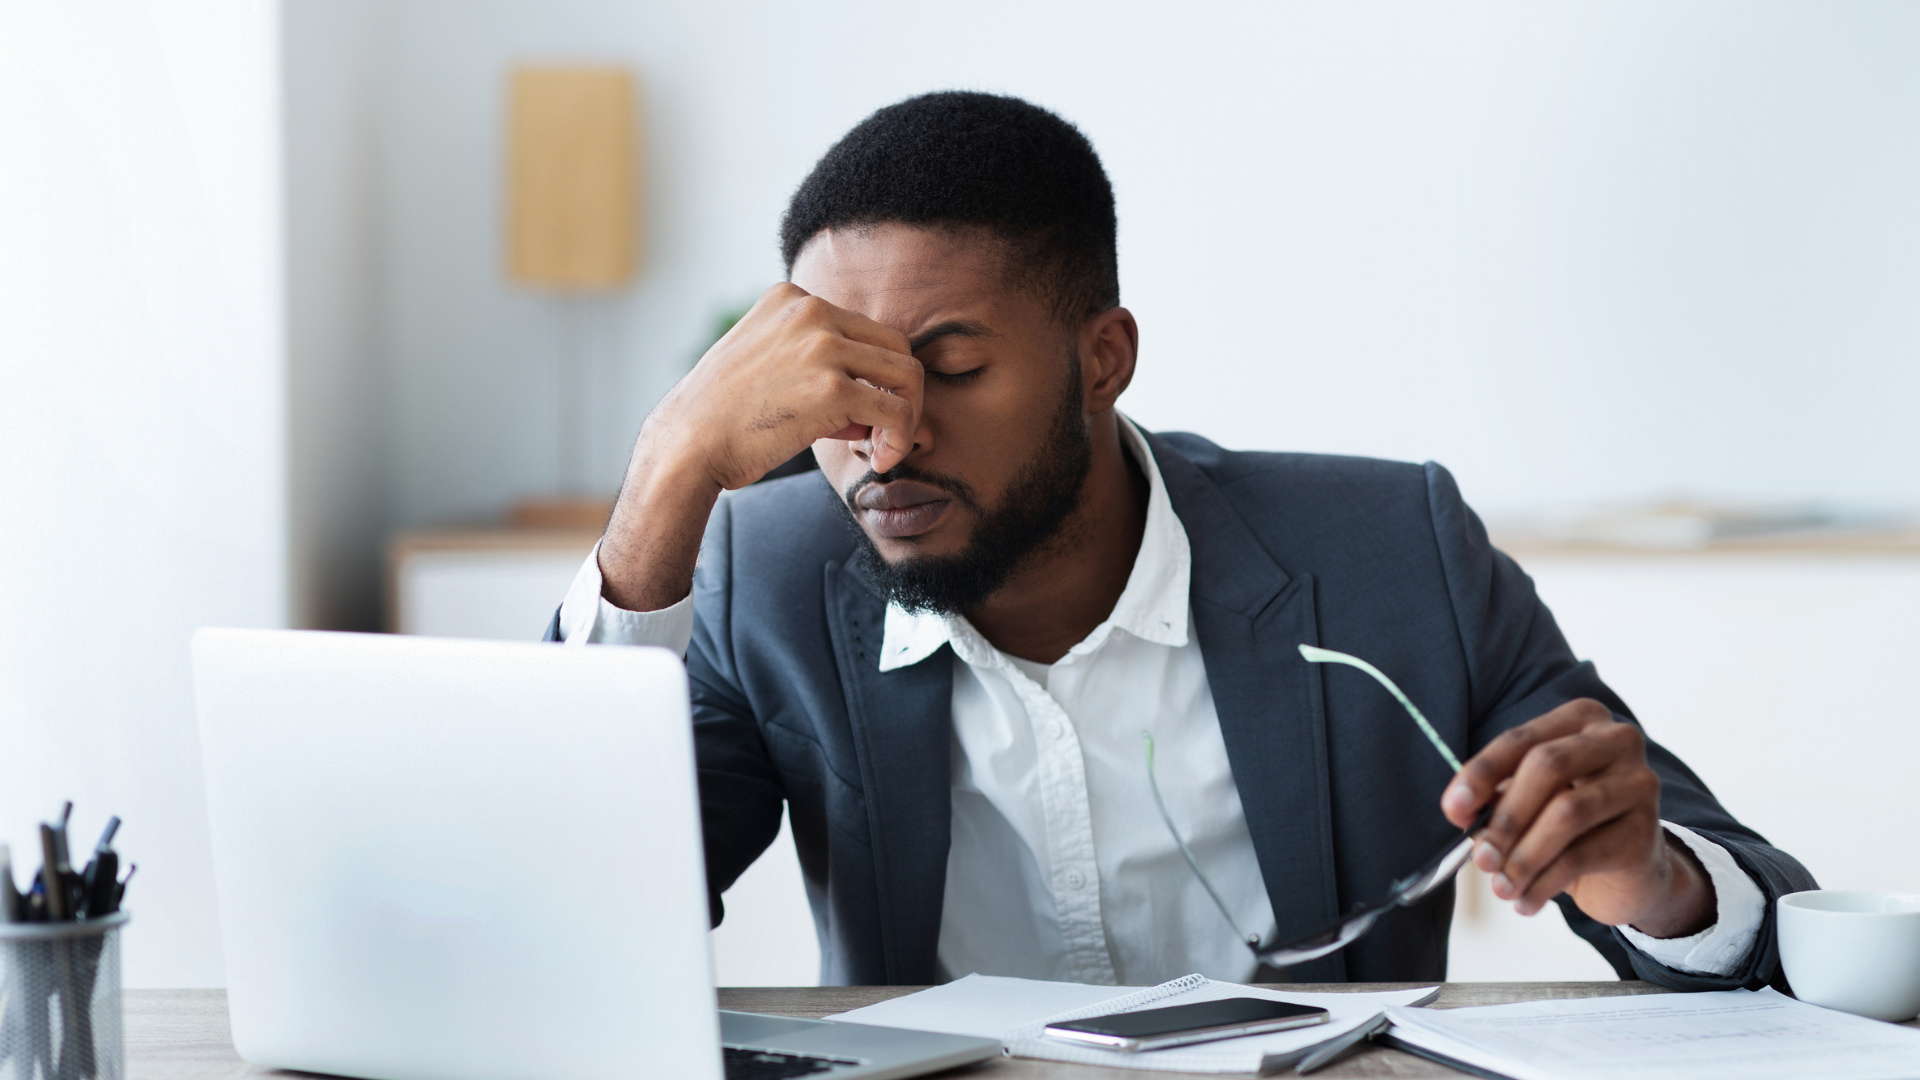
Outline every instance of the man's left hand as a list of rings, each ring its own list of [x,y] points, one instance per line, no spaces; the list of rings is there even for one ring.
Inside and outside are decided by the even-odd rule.
[[[1561,892],[1568,893],[1583,912],[1606,925],[1629,925],[1655,938],[1675,938],[1697,933],[1716,921],[1715,897],[1710,879],[1685,845],[1669,840],[1660,819],[1660,780],[1646,760],[1644,738],[1636,725],[1616,721],[1605,706],[1591,699],[1576,699],[1505,733],[1468,761],[1442,796],[1442,810],[1455,825],[1466,828],[1489,798],[1499,801],[1473,852],[1474,865],[1493,875],[1493,892],[1526,916],[1536,913]]]

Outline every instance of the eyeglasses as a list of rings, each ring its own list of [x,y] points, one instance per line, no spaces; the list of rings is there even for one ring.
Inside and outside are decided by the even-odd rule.
[[[1258,937],[1242,931],[1216,888],[1201,868],[1169,815],[1155,776],[1153,738],[1144,730],[1148,782],[1161,818],[1185,860],[1231,928],[1260,962],[1279,969],[1324,957],[1344,947],[1368,932],[1382,914],[1396,907],[1409,906],[1422,900],[1460,871],[1473,849],[1473,835],[1485,827],[1494,807],[1492,802],[1482,809],[1473,822],[1422,867],[1391,883],[1385,898],[1371,905],[1362,905],[1330,925],[1297,940],[1274,946],[1263,946]],[[1361,670],[1381,684],[1403,707],[1445,761],[1458,773],[1463,765],[1415,705],[1384,673],[1362,659],[1343,653],[1302,644],[1298,646],[1301,656],[1311,663],[1341,663]]]

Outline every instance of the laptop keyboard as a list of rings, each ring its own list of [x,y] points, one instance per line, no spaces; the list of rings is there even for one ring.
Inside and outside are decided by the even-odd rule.
[[[725,1080],[777,1080],[821,1074],[842,1067],[852,1067],[861,1064],[855,1061],[799,1055],[727,1046],[723,1048]]]

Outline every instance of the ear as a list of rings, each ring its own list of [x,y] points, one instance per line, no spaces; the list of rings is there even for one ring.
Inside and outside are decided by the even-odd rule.
[[[1138,347],[1138,327],[1130,311],[1123,307],[1115,307],[1090,318],[1080,330],[1080,350],[1086,413],[1098,414],[1112,409],[1129,384],[1134,373]]]

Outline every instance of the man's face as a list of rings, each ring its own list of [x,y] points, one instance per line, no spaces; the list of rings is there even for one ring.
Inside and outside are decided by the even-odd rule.
[[[824,439],[813,446],[823,473],[888,568],[946,568],[965,572],[919,606],[964,610],[985,597],[971,594],[998,584],[1026,552],[1050,538],[1077,501],[1087,462],[1085,416],[1080,398],[1074,333],[1056,322],[1039,296],[1008,284],[1002,246],[980,234],[885,224],[865,229],[825,231],[807,244],[793,266],[792,281],[808,292],[904,334],[925,370],[923,410],[913,449],[899,467],[882,477],[871,473],[863,444]]]

